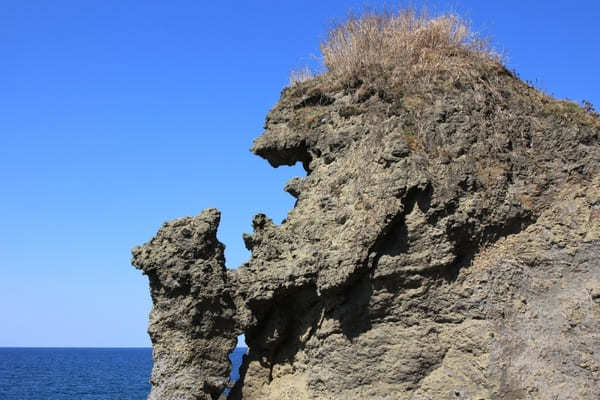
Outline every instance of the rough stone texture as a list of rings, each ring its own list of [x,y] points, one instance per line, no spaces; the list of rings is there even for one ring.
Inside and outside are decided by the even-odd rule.
[[[217,241],[216,234],[221,213],[211,208],[195,218],[184,218],[165,223],[151,241],[142,246],[133,249],[133,264],[148,276],[154,305],[150,315],[149,333],[153,344],[152,392],[148,399],[177,399],[181,400],[216,399],[229,384],[230,365],[228,355],[235,347],[237,340],[234,320],[235,308],[228,285],[222,244]]]
[[[134,252],[134,263],[149,274],[154,303],[150,332],[155,345],[154,396],[161,399],[202,398],[201,393],[216,393],[228,371],[226,356],[236,335],[244,331],[249,350],[242,367],[242,376],[229,395],[229,399],[600,399],[600,119],[571,103],[554,100],[523,83],[499,64],[454,75],[443,72],[411,85],[396,85],[400,78],[383,74],[338,78],[324,75],[286,89],[267,117],[265,133],[255,140],[252,151],[276,166],[303,163],[308,176],[290,180],[285,188],[298,202],[280,226],[261,214],[253,219],[254,233],[243,237],[252,257],[241,268],[224,272],[222,246],[214,238],[218,219],[214,211],[165,225],[153,241]],[[189,224],[196,240],[186,240],[178,229]],[[185,275],[185,290],[171,289]],[[209,265],[212,272],[186,266]],[[183,257],[189,249],[195,256]]]

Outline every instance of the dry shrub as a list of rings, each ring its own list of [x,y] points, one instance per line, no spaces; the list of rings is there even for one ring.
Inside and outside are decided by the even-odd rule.
[[[378,12],[368,11],[359,16],[350,15],[345,22],[335,25],[321,44],[324,63],[329,72],[342,75],[368,71],[372,65],[395,71],[401,69],[408,72],[450,70],[460,67],[466,60],[470,62],[475,58],[485,61],[500,62],[500,56],[492,50],[488,40],[483,39],[473,32],[467,22],[456,14],[447,14],[430,18],[426,11],[418,11],[414,9],[405,9],[395,12]]]
[[[301,83],[313,77],[315,75],[314,74],[310,68],[311,67],[306,66],[305,67],[298,69],[292,69],[290,72],[289,81],[289,85],[292,86],[296,84]]]

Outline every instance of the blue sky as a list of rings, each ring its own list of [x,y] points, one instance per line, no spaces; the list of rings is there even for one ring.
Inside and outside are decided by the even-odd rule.
[[[147,241],[165,220],[195,214],[208,207],[218,207],[223,214],[219,237],[225,243],[228,266],[237,267],[249,257],[240,236],[249,231],[252,215],[264,211],[279,223],[293,205],[293,199],[281,190],[285,181],[304,172],[298,167],[274,169],[248,151],[253,139],[261,133],[267,110],[275,104],[292,68],[315,64],[319,42],[331,20],[342,18],[349,8],[360,8],[364,1],[241,2],[163,1],[23,1],[3,0],[0,13],[0,267],[0,346],[148,346],[146,327],[150,302],[146,278],[130,266],[130,247]],[[476,29],[492,36],[497,47],[507,52],[509,66],[557,97],[588,100],[600,107],[600,27],[600,3],[593,1],[545,1],[427,2],[433,9],[455,8],[474,21]]]

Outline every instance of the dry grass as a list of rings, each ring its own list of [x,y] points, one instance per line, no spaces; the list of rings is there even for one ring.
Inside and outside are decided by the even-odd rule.
[[[366,12],[359,16],[350,15],[345,22],[335,25],[321,44],[324,65],[330,72],[341,75],[359,73],[369,70],[373,66],[382,67],[387,70],[407,72],[453,70],[476,58],[485,61],[499,62],[501,58],[491,47],[488,41],[474,33],[467,22],[456,14],[447,14],[430,18],[426,11],[420,11],[411,8],[393,12]]]
[[[292,69],[290,72],[289,81],[289,85],[292,86],[296,84],[301,83],[311,78],[315,75],[308,65],[304,67],[297,69]]]

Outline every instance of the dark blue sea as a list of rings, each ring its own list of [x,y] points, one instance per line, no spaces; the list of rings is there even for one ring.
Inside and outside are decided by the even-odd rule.
[[[150,348],[0,348],[0,400],[145,400],[150,390],[149,378],[152,365],[152,352]],[[230,357],[233,365],[232,379],[237,381],[239,366],[246,348],[237,348]]]

